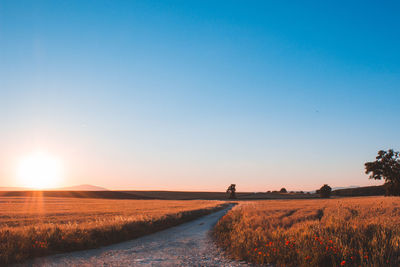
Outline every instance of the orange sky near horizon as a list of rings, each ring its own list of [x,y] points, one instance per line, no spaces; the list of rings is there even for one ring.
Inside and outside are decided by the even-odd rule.
[[[307,169],[302,170],[295,166],[280,169],[279,173],[272,173],[277,168],[268,164],[262,166],[249,162],[236,162],[218,166],[214,164],[208,166],[192,164],[184,166],[177,162],[155,162],[156,169],[150,164],[119,161],[108,154],[100,156],[78,148],[67,146],[52,150],[37,148],[23,152],[22,145],[20,150],[15,151],[2,159],[6,164],[2,171],[0,179],[0,187],[29,187],[33,184],[44,185],[44,187],[39,187],[35,189],[65,187],[86,184],[104,187],[111,190],[149,190],[194,191],[224,191],[229,184],[236,183],[239,191],[248,191],[253,192],[273,190],[278,190],[282,187],[292,190],[314,190],[327,181],[333,181],[339,172],[330,173],[321,168],[311,171]],[[55,177],[49,181],[39,181],[38,173],[32,176],[33,182],[29,182],[29,176],[22,179],[18,175],[21,164],[26,157],[37,154],[38,150],[61,163],[62,167],[59,177]],[[354,177],[359,179],[349,179],[347,183],[340,182],[336,183],[329,183],[332,187],[358,185],[362,186],[382,184],[382,181],[376,181],[368,180],[366,175],[362,173],[362,167],[357,174],[351,170],[343,170],[342,175],[348,177]],[[43,171],[47,174],[53,166],[46,166]]]

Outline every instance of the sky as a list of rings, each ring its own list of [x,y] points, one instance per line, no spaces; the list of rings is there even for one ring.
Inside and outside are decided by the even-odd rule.
[[[38,1],[0,0],[0,186],[26,186],[26,182],[17,177],[24,157],[40,151],[62,163],[62,176],[54,185],[65,186],[91,184],[112,189],[222,191],[235,182],[238,191],[257,191],[278,190],[282,187],[292,190],[314,190],[326,183],[332,186],[373,185],[383,183],[370,180],[364,172],[364,162],[373,160],[380,149],[400,149],[400,18],[400,5],[398,1],[102,1]]]

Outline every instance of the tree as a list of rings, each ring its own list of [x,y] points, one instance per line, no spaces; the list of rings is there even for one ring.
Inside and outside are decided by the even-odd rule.
[[[331,194],[332,189],[329,185],[325,184],[318,190],[317,189],[317,193],[319,193],[321,198],[329,198]]]
[[[396,152],[392,149],[387,150],[389,151],[379,150],[375,161],[365,163],[365,173],[370,174],[369,179],[373,179],[378,180],[384,179],[385,183],[386,195],[400,196],[400,152]]]
[[[229,199],[236,199],[236,190],[235,186],[236,186],[235,184],[231,184],[226,191],[227,193],[228,195],[229,193]]]
[[[287,192],[286,188],[281,188],[280,193],[287,193]]]

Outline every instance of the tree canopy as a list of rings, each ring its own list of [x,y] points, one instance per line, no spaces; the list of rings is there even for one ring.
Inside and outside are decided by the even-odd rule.
[[[329,198],[331,194],[332,189],[329,185],[325,184],[318,190],[317,189],[317,193],[319,193],[321,198]]]
[[[235,184],[231,184],[228,188],[226,192],[227,192],[228,195],[229,193],[229,199],[236,199],[236,186]]]
[[[392,149],[387,150],[389,151],[379,150],[375,161],[365,163],[365,173],[370,174],[369,179],[381,180],[385,180],[386,195],[391,195],[400,196],[400,153],[396,152]]]

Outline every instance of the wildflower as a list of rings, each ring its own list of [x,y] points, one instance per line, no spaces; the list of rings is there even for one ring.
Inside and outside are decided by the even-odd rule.
[[[340,265],[342,266],[346,264],[346,262],[347,261],[343,260]]]

